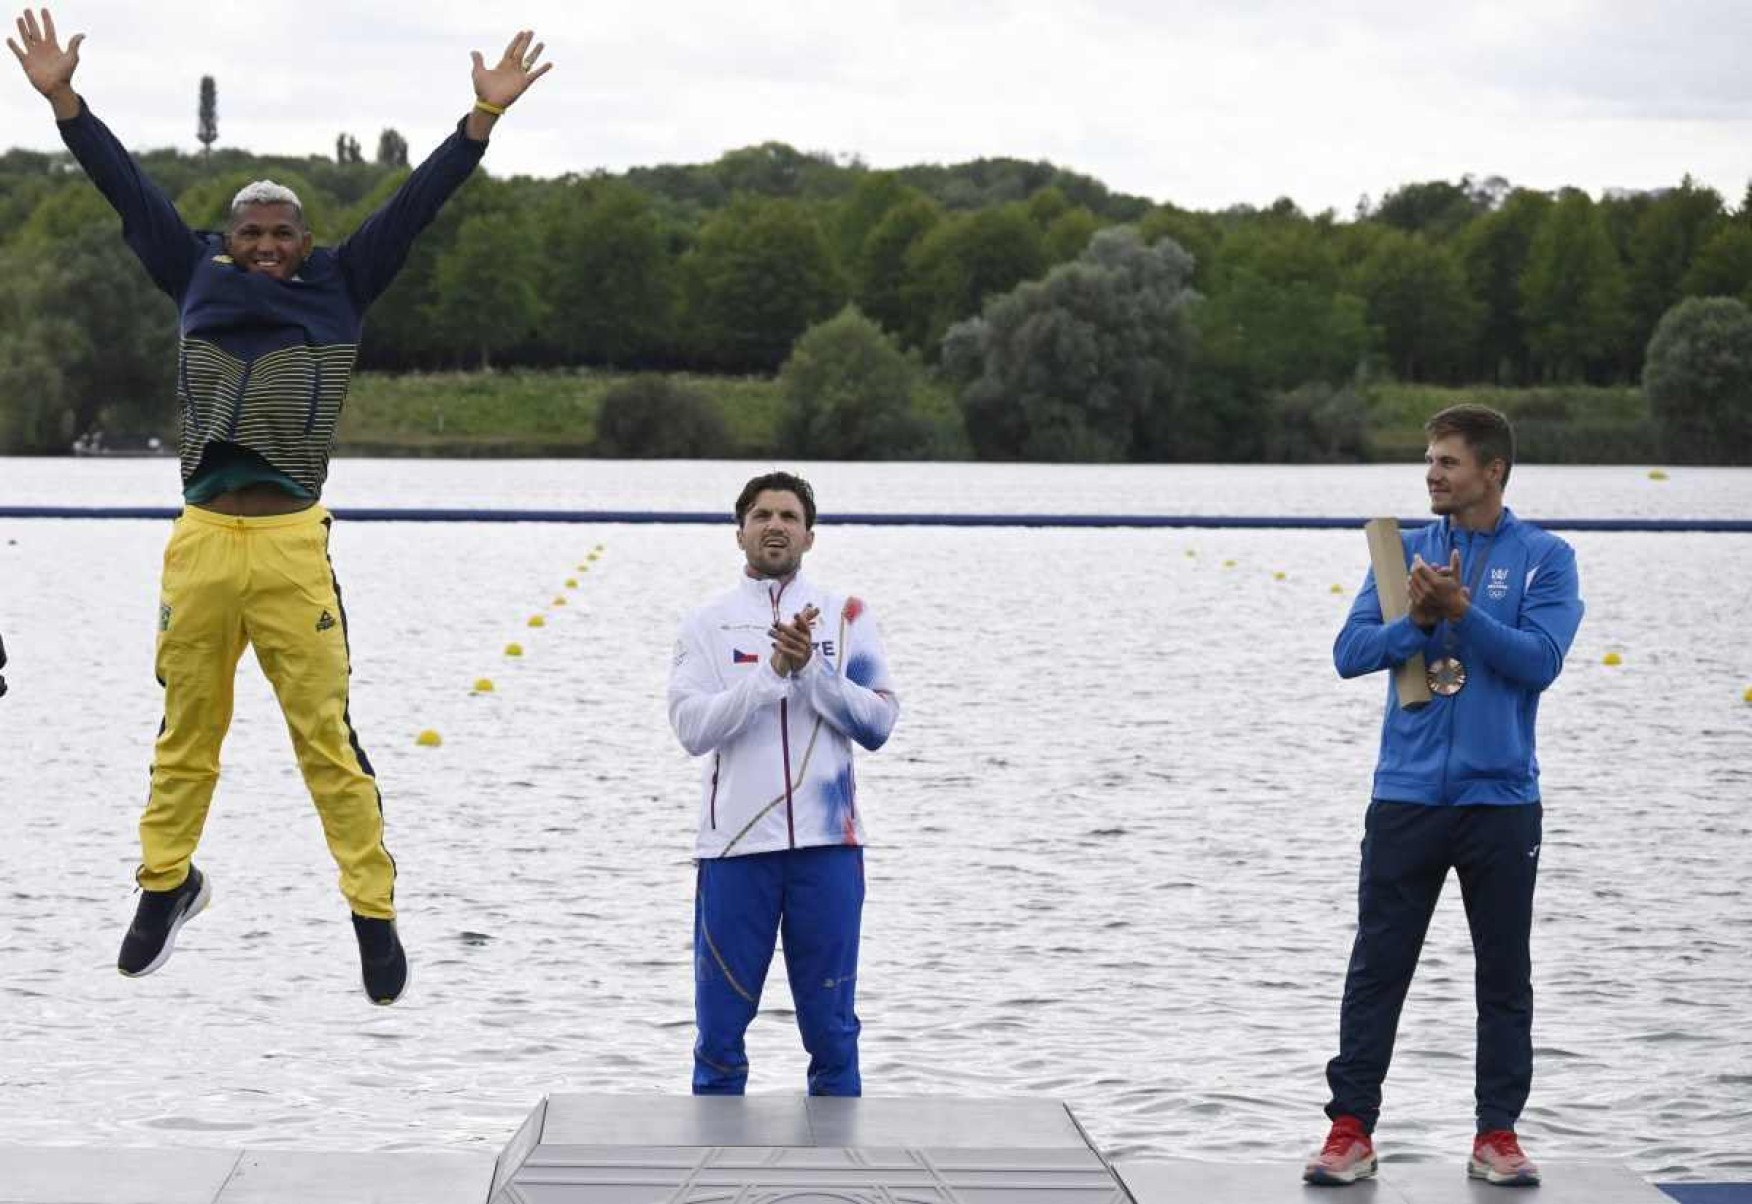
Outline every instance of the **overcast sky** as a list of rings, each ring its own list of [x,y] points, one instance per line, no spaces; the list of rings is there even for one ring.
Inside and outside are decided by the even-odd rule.
[[[1114,189],[1200,209],[1290,197],[1308,211],[1352,208],[1405,182],[1495,174],[1529,187],[1648,188],[1672,185],[1688,172],[1738,204],[1752,168],[1752,0],[1518,0],[1514,3],[1320,0],[1010,0],[721,3],[669,0],[618,3],[281,0],[277,3],[85,1],[54,8],[63,33],[88,34],[76,87],[131,148],[194,148],[199,76],[217,77],[220,143],[262,153],[331,154],[337,132],[351,132],[370,155],[385,125],[402,131],[417,157],[438,140],[470,103],[468,50],[498,53],[517,25],[534,27],[556,65],[499,126],[486,162],[492,173],[545,175],[713,159],[724,150],[770,140],[861,158],[876,167],[998,156],[1044,159],[1099,178]],[[0,146],[58,147],[49,113],[15,66],[0,94]]]

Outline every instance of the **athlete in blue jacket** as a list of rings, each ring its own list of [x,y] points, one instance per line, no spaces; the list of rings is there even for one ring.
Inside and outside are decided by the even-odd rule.
[[[1437,522],[1403,534],[1409,573],[1410,614],[1384,623],[1373,577],[1367,578],[1334,645],[1335,664],[1345,679],[1393,668],[1422,653],[1434,700],[1418,710],[1401,709],[1390,682],[1361,856],[1359,922],[1344,988],[1339,1053],[1328,1065],[1330,1133],[1303,1175],[1311,1183],[1349,1183],[1376,1173],[1372,1138],[1402,1006],[1433,911],[1450,867],[1459,878],[1477,960],[1476,1129],[1468,1173],[1495,1184],[1537,1183],[1539,1171],[1520,1149],[1514,1128],[1530,1089],[1532,994],[1529,939],[1542,821],[1534,731],[1540,694],[1557,678],[1582,616],[1574,552],[1564,541],[1516,518],[1501,498],[1514,460],[1512,429],[1505,417],[1483,406],[1456,406],[1429,420],[1426,481]]]
[[[355,233],[335,248],[317,247],[295,193],[268,180],[250,184],[236,196],[224,233],[194,232],[72,87],[83,34],[61,45],[47,10],[23,12],[9,45],[33,87],[49,100],[65,144],[121,218],[123,238],[154,281],[178,305],[180,341],[177,378],[184,508],[165,551],[155,666],[166,700],[152,765],[151,791],[141,824],[140,900],[118,956],[118,969],[130,978],[152,973],[168,960],[179,928],[208,904],[212,882],[192,861],[218,777],[220,747],[230,721],[236,666],[250,644],[276,693],[352,913],[364,988],[374,1003],[392,1003],[406,986],[408,964],[394,924],[395,864],[384,845],[382,809],[373,772],[353,728],[349,703],[350,652],[344,611],[328,554],[329,516],[319,503],[335,431],[351,378],[365,310],[392,283],[415,239],[478,164],[494,123],[548,67],[528,30],[516,35],[493,67],[473,55],[474,105],[447,138]]]

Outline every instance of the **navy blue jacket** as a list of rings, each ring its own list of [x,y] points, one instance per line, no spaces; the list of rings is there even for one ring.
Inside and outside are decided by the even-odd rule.
[[[1462,581],[1477,581],[1467,614],[1457,623],[1441,622],[1427,635],[1406,616],[1384,625],[1372,573],[1367,577],[1336,640],[1333,657],[1340,676],[1348,678],[1398,666],[1420,651],[1429,663],[1445,655],[1457,656],[1465,666],[1468,681],[1457,695],[1436,698],[1418,711],[1400,708],[1390,679],[1372,796],[1380,800],[1432,804],[1524,804],[1540,800],[1534,727],[1540,694],[1557,678],[1583,615],[1574,552],[1565,541],[1515,517],[1506,507],[1494,533],[1457,530],[1447,519],[1401,532],[1408,564],[1415,553],[1434,566],[1445,566],[1454,547],[1462,553]]]
[[[180,449],[184,484],[193,476],[209,443],[224,441],[255,451],[315,497],[321,493],[336,428],[349,386],[366,309],[395,279],[416,237],[478,164],[487,144],[465,138],[460,126],[418,167],[391,197],[337,248],[315,247],[293,278],[283,281],[243,269],[226,255],[222,234],[193,231],[102,122],[82,103],[79,115],[58,125],[64,142],[122,220],[124,238],[158,287],[179,305],[181,338],[176,386],[182,415]]]

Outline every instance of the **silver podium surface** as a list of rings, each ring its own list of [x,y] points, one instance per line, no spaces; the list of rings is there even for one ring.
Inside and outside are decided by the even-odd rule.
[[[1545,1183],[1536,1189],[1503,1189],[1467,1180],[1462,1163],[1384,1161],[1378,1179],[1343,1189],[1313,1188],[1300,1183],[1301,1151],[1270,1164],[1140,1160],[1107,1164],[1063,1104],[1043,1100],[922,1097],[842,1099],[781,1095],[722,1097],[556,1094],[541,1101],[496,1159],[488,1152],[327,1152],[217,1149],[0,1146],[0,1204],[932,1204],[1522,1204],[1672,1204],[1667,1196],[1620,1165],[1600,1162],[1547,1162]]]

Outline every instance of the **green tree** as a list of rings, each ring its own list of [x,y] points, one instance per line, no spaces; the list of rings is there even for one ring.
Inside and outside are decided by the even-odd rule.
[[[1200,306],[1197,321],[1201,336],[1201,374],[1216,371],[1243,379],[1249,390],[1272,391],[1290,389],[1313,380],[1339,384],[1353,378],[1367,353],[1369,337],[1364,302],[1346,289],[1330,237],[1322,227],[1299,217],[1253,222],[1228,232],[1211,267],[1208,302]]]
[[[774,371],[783,361],[795,340],[809,325],[831,314],[846,300],[845,287],[837,274],[828,240],[813,214],[799,202],[742,196],[703,226],[696,244],[682,262],[687,327],[703,360],[725,370]]]
[[[1546,194],[1517,189],[1495,210],[1477,219],[1463,231],[1457,243],[1471,293],[1481,310],[1474,378],[1501,385],[1521,385],[1532,381],[1531,353],[1528,345],[1521,286],[1535,236],[1553,202]]]
[[[1710,236],[1693,259],[1680,286],[1686,296],[1731,296],[1752,302],[1752,226],[1737,220],[1722,224]]]
[[[210,155],[212,145],[218,139],[217,118],[216,85],[214,77],[207,75],[202,75],[199,86],[197,139],[202,145],[202,156]]]
[[[1473,188],[1469,177],[1458,184],[1441,181],[1430,181],[1405,185],[1386,194],[1370,216],[1376,221],[1407,233],[1422,233],[1439,240],[1452,236],[1488,207],[1488,199]]]
[[[922,374],[922,366],[890,340],[878,326],[849,304],[836,317],[812,327],[800,338],[780,374],[780,387],[786,403],[785,451],[810,459],[858,460],[908,458],[918,453],[924,441],[924,428],[914,412],[914,395]]]
[[[1307,463],[1353,463],[1370,459],[1368,403],[1353,387],[1313,383],[1273,396],[1262,454],[1271,462]]]
[[[542,290],[547,316],[541,335],[568,361],[612,365],[637,363],[655,358],[674,342],[673,322],[677,295],[676,270],[663,224],[646,194],[616,181],[588,181],[568,183],[548,200],[543,217]]]
[[[472,341],[459,349],[430,318],[441,297],[437,265],[456,241],[462,223],[475,216],[498,213],[508,206],[503,183],[476,172],[454,195],[415,242],[396,279],[369,310],[367,335],[361,343],[360,360],[361,367],[398,370],[454,364],[473,349]],[[388,174],[343,217],[341,228],[354,229],[391,196],[409,174],[405,171]]]
[[[1165,204],[1149,212],[1136,226],[1148,245],[1169,237],[1195,258],[1194,286],[1202,291],[1208,291],[1212,264],[1223,233],[1217,221],[1207,214],[1193,212]]]
[[[1528,341],[1538,379],[1553,383],[1605,383],[1612,380],[1621,362],[1620,350],[1629,322],[1625,274],[1603,216],[1586,193],[1567,189],[1542,219],[1531,246],[1521,289]]]
[[[923,325],[908,331],[921,336],[913,345],[932,349],[952,323],[978,313],[987,298],[1007,292],[1024,281],[1035,279],[1046,270],[1047,262],[1043,236],[1024,206],[1015,204],[951,217],[933,226],[919,241],[908,257],[908,277],[901,294],[907,307],[915,309]]]
[[[990,303],[982,316],[957,325],[944,337],[944,369],[965,382],[961,396],[969,437],[984,458],[1065,461],[1181,458],[1203,452],[1198,419],[1186,403],[1192,332],[1186,311],[1194,295],[1190,289],[1191,257],[1169,239],[1147,247],[1134,229],[1122,227],[1101,231],[1077,261],[1054,268],[1044,280],[1027,282]]]
[[[1651,339],[1646,355],[1643,383],[1667,456],[1682,462],[1743,465],[1752,463],[1752,310],[1735,298],[1686,298],[1663,317]]]
[[[730,442],[728,426],[720,408],[702,390],[663,377],[644,375],[615,384],[604,395],[596,420],[595,452],[603,457],[631,458],[693,459],[723,457]]]
[[[409,164],[409,147],[405,138],[393,128],[386,128],[381,131],[375,155],[375,161],[379,166],[394,169],[406,168]]]
[[[1405,381],[1455,381],[1460,379],[1468,363],[1479,321],[1479,308],[1471,297],[1459,258],[1446,248],[1434,245],[1421,236],[1389,231],[1358,268],[1358,284],[1371,323],[1381,332],[1383,349],[1393,372]]]
[[[481,368],[490,368],[494,359],[529,341],[544,316],[542,299],[537,284],[540,255],[531,224],[518,210],[471,215],[460,224],[454,244],[443,252],[436,265],[435,295],[427,310],[434,329],[454,348],[474,353]]]
[[[859,308],[889,332],[914,348],[922,347],[925,337],[926,318],[907,303],[908,264],[915,247],[943,218],[942,207],[921,195],[905,200],[888,210],[867,236],[856,261],[854,295]]]
[[[817,152],[801,152],[779,141],[727,151],[711,168],[711,173],[719,182],[725,194],[749,193],[769,197],[794,198],[823,195],[836,191],[833,180],[841,171],[828,155]]]
[[[923,198],[923,194],[904,184],[894,172],[877,172],[861,176],[848,194],[834,204],[830,226],[836,260],[845,274],[855,279],[863,251],[873,232],[888,215],[900,205]]]
[[[175,310],[116,239],[88,237],[67,242],[17,245],[0,252],[0,270],[9,286],[0,292],[0,450],[16,453],[62,453],[74,437],[99,429],[109,434],[167,434],[174,422]]]
[[[1679,187],[1657,196],[1638,218],[1629,241],[1629,300],[1631,321],[1626,369],[1631,374],[1658,321],[1684,294],[1683,282],[1694,260],[1713,232],[1725,222],[1722,198],[1712,189],[1699,187],[1687,176]]]
[[[1046,228],[1043,235],[1043,247],[1047,261],[1054,265],[1076,259],[1087,246],[1101,226],[1100,220],[1090,211],[1080,206],[1067,210],[1055,218]]]

